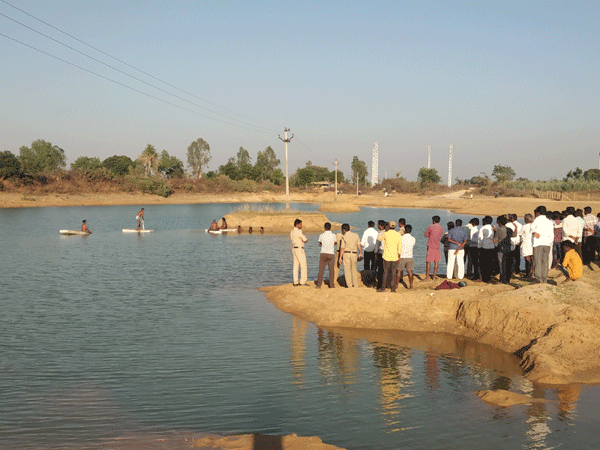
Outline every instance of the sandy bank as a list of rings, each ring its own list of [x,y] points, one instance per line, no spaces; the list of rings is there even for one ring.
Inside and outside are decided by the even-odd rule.
[[[344,212],[357,212],[361,211],[360,207],[355,204],[351,202],[325,202],[320,205],[319,211],[324,212],[337,212],[335,213]]]
[[[516,355],[520,358],[523,374],[533,381],[550,384],[585,383],[600,383],[600,267],[593,264],[593,271],[585,267],[583,278],[575,283],[552,285],[529,284],[517,281],[511,285],[488,285],[471,281],[467,287],[457,290],[432,290],[441,280],[434,282],[415,281],[415,288],[412,292],[401,286],[398,293],[377,293],[371,288],[364,287],[352,289],[340,288],[330,289],[325,286],[320,290],[309,287],[294,287],[290,284],[262,289],[269,300],[282,310],[324,327],[358,328],[426,332],[443,332],[466,337]],[[550,276],[558,277],[558,272],[552,269]]]
[[[291,192],[290,202],[327,204],[336,203],[343,204],[345,209],[349,205],[373,207],[416,208],[450,210],[457,213],[481,216],[488,214],[495,216],[508,212],[516,213],[521,217],[526,213],[531,213],[536,206],[542,204],[553,210],[561,210],[570,205],[583,208],[589,204],[595,212],[600,210],[600,202],[577,201],[569,202],[561,202],[553,200],[532,198],[497,198],[474,195],[473,199],[468,197],[438,196],[424,196],[413,194],[396,194],[389,196],[364,194],[360,196],[343,195],[335,199],[334,193],[306,192]],[[285,194],[274,193],[265,191],[258,193],[239,193],[217,194],[193,193],[177,193],[167,198],[149,194],[117,193],[87,193],[78,195],[66,194],[26,195],[20,193],[12,193],[0,192],[0,208],[13,208],[32,207],[136,205],[227,203],[285,203]]]
[[[522,404],[543,403],[547,401],[545,399],[533,398],[529,396],[509,391],[498,389],[500,390],[491,390],[477,391],[476,395],[484,401],[489,404],[497,406],[506,407]]]
[[[240,225],[245,233],[251,226],[256,233],[262,225],[266,233],[288,233],[293,229],[295,219],[302,219],[302,232],[322,232],[324,229],[324,224],[329,221],[324,213],[314,212],[292,212],[288,213],[282,212],[271,213],[256,211],[240,211],[225,215],[226,220],[230,228],[234,228]],[[335,222],[331,222],[333,228],[338,230],[341,224]]]

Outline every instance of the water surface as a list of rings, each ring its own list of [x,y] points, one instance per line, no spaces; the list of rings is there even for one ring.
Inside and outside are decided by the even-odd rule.
[[[288,235],[207,235],[203,229],[237,205],[154,205],[146,208],[146,227],[157,230],[148,235],[123,234],[120,229],[135,226],[136,206],[0,209],[0,351],[0,448],[88,448],[130,433],[160,433],[176,431],[231,434],[246,433],[317,435],[326,442],[351,449],[447,448],[506,449],[597,448],[599,388],[573,385],[554,390],[533,384],[520,375],[515,357],[465,339],[445,335],[320,328],[275,309],[256,288],[291,282],[292,262]],[[365,208],[361,213],[327,215],[331,220],[351,223],[362,233],[368,220],[405,218],[414,226],[416,271],[424,271],[425,240],[421,236],[436,212],[444,222],[460,216],[440,211]],[[508,389],[548,399],[548,403],[504,409],[487,406],[472,393],[478,389]],[[315,234],[308,237],[309,279],[316,279],[318,251]],[[77,228],[84,218],[94,233],[89,237],[58,235],[59,228]],[[296,208],[317,209],[315,205],[291,205]]]

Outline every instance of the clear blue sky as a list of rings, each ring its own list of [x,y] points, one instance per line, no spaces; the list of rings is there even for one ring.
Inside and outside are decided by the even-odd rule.
[[[415,180],[419,168],[427,165],[427,146],[432,146],[432,166],[447,180],[449,143],[454,144],[453,177],[465,178],[492,171],[494,164],[510,165],[519,176],[535,179],[562,177],[573,168],[597,168],[600,149],[600,6],[599,1],[379,1],[371,2],[275,1],[83,1],[11,0],[7,2],[98,49],[188,93],[179,91],[104,55],[17,10],[1,0],[0,33],[171,104],[165,103],[74,67],[0,35],[0,149],[18,154],[19,147],[41,138],[65,149],[69,164],[80,156],[105,157],[124,154],[136,159],[148,143],[186,161],[187,146],[200,136],[210,144],[212,157],[208,170],[215,170],[243,146],[255,160],[257,152],[271,145],[284,165],[284,145],[277,137],[288,126],[297,137],[290,144],[290,173],[307,161],[332,168],[336,157],[347,175],[354,155],[365,161],[371,173],[371,152],[375,142],[379,143],[379,175],[393,177],[399,170],[408,180]],[[98,63],[2,16],[6,16],[183,99],[177,98]]]

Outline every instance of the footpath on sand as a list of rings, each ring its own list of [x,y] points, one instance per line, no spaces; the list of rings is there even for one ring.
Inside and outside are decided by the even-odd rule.
[[[295,287],[291,284],[261,288],[268,300],[281,310],[295,315],[322,327],[331,327],[449,333],[466,337],[518,356],[523,374],[533,381],[546,384],[600,383],[600,265],[592,263],[591,268],[584,267],[584,276],[576,282],[563,283],[558,271],[550,270],[550,284],[534,284],[516,279],[508,285],[469,282],[465,288],[449,290],[433,290],[444,280],[424,281],[417,275],[412,291],[401,285],[396,293],[377,293],[371,286],[349,289],[339,286],[331,290],[326,282],[320,290],[308,287]],[[360,276],[368,283],[368,272],[363,271]],[[341,276],[337,283],[345,284]]]

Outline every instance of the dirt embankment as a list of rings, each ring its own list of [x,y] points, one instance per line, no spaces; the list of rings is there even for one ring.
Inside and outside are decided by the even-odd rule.
[[[294,287],[290,284],[263,289],[268,299],[279,308],[321,326],[332,327],[400,330],[426,332],[444,332],[467,337],[520,357],[523,374],[533,381],[550,384],[585,383],[600,383],[600,266],[593,265],[593,271],[585,267],[584,277],[576,282],[554,285],[533,284],[493,285],[471,282],[465,288],[453,290],[433,290],[442,280],[428,282],[415,280],[415,289],[411,291],[400,286],[398,293],[377,293],[374,289],[365,287],[350,289],[340,288],[330,289],[325,286],[320,290],[308,287]],[[558,277],[558,271],[551,271],[550,275]]]
[[[293,229],[295,220],[298,219],[302,220],[302,232],[322,232],[324,229],[324,224],[329,221],[324,213],[312,212],[292,212],[288,213],[282,212],[265,212],[248,210],[235,212],[225,216],[227,223],[230,228],[234,228],[240,225],[245,232],[250,227],[257,232],[262,225],[266,233],[288,233]],[[342,225],[332,221],[332,228],[338,229]]]

